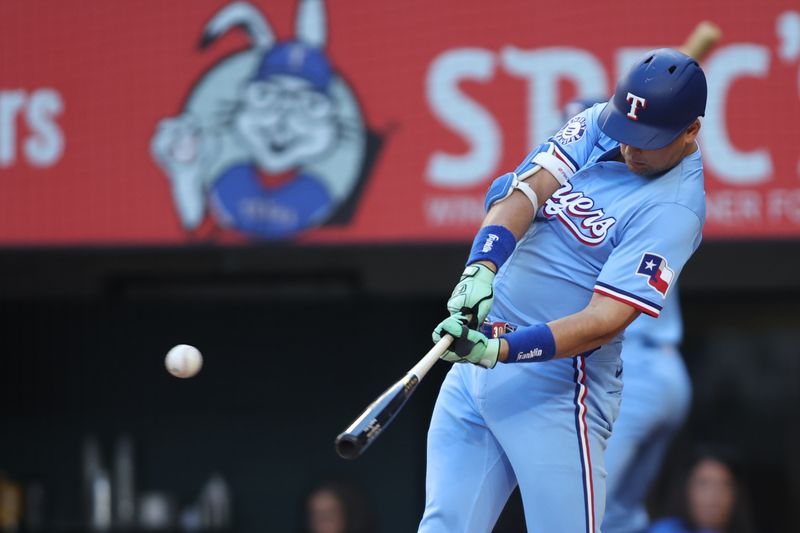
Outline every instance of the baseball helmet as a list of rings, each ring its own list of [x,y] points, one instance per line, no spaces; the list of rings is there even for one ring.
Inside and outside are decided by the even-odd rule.
[[[662,148],[674,141],[697,117],[704,115],[707,95],[706,78],[697,61],[682,53],[667,47],[650,51],[643,56],[618,83],[614,94],[599,116],[598,125],[605,134],[620,143],[647,150]]]

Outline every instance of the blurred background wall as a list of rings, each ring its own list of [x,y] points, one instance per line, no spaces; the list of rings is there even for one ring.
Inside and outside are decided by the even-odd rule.
[[[83,531],[97,514],[98,485],[87,481],[87,464],[98,462],[108,475],[112,528],[133,530],[146,506],[166,505],[164,528],[198,530],[216,500],[230,503],[230,517],[218,526],[235,531],[300,531],[307,493],[320,479],[342,479],[360,488],[383,533],[414,531],[423,506],[425,435],[436,392],[448,365],[437,366],[390,429],[358,462],[346,463],[333,452],[333,438],[378,394],[424,354],[482,215],[482,195],[492,178],[516,166],[528,149],[561,126],[563,105],[575,98],[605,96],[633,56],[648,48],[680,45],[701,19],[718,23],[724,37],[704,63],[711,91],[702,136],[709,210],[704,243],[681,277],[686,333],[683,349],[695,388],[690,420],[675,442],[649,502],[655,516],[663,513],[680,468],[698,445],[723,446],[738,458],[760,532],[790,531],[800,493],[800,462],[797,458],[800,321],[800,194],[796,123],[800,109],[800,11],[792,2],[715,1],[646,6],[625,0],[609,7],[586,1],[553,9],[531,2],[379,2],[298,0],[277,2],[173,1],[64,2],[11,0],[0,3],[0,317],[4,339],[0,365],[0,474],[6,496],[18,490],[23,503],[0,505],[0,524],[42,531]],[[165,351],[177,343],[195,344],[206,358],[200,375],[179,381],[163,369]],[[123,529],[118,522],[120,481],[131,464],[128,486],[138,511]],[[315,91],[298,92],[289,78],[304,80]],[[279,72],[282,82],[269,85],[265,72]]]

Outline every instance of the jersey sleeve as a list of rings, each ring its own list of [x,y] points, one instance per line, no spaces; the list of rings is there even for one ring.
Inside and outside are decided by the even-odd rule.
[[[597,119],[605,103],[602,103],[589,108],[571,118],[561,129],[548,140],[555,145],[559,154],[570,160],[576,167],[576,171],[585,165],[588,161],[600,136],[600,131],[597,125]]]
[[[597,105],[580,113],[571,119],[552,137],[546,142],[533,149],[525,158],[515,170],[516,175],[521,175],[537,163],[533,161],[537,155],[541,158],[541,154],[550,155],[562,163],[567,168],[568,176],[572,175],[579,170],[588,162],[599,136],[599,129],[595,123],[599,112]],[[538,163],[551,171],[558,180],[557,172],[539,160]]]
[[[632,306],[653,317],[658,317],[671,287],[676,284],[679,275],[685,264],[700,244],[702,233],[702,223],[696,214],[681,204],[669,203],[645,207],[631,218],[617,239],[617,244],[604,265],[595,283],[594,291]]]

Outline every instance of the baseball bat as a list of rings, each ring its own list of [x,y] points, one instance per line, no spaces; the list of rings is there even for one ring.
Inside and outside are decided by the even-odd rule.
[[[345,459],[352,460],[359,457],[391,422],[403,407],[420,382],[440,357],[448,348],[453,340],[452,336],[444,335],[403,377],[390,387],[368,406],[363,413],[350,424],[335,440],[335,448],[338,455]]]
[[[719,41],[722,36],[721,28],[709,21],[701,21],[695,28],[686,40],[679,50],[698,61],[702,61],[714,45]]]

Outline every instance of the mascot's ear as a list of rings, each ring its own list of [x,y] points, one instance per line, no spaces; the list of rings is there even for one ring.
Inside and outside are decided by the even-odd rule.
[[[267,50],[272,47],[275,41],[275,37],[267,20],[258,9],[248,2],[240,1],[230,4],[219,11],[212,17],[206,25],[198,45],[199,50],[205,48],[232,28],[237,27],[244,29],[249,36],[255,48]]]
[[[298,40],[312,47],[319,48],[324,48],[327,38],[326,29],[326,14],[324,4],[322,0],[300,0],[296,22],[296,36]]]

